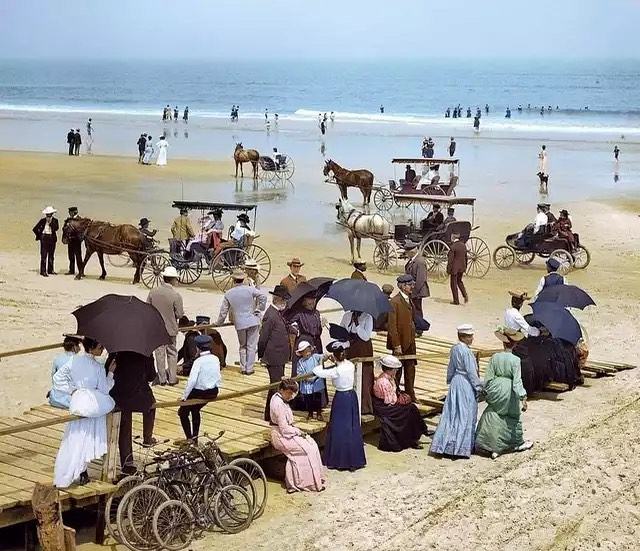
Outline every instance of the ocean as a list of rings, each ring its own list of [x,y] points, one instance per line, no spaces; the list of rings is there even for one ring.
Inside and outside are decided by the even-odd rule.
[[[266,107],[271,115],[278,113],[280,120],[316,121],[318,113],[334,111],[336,120],[361,125],[374,123],[408,127],[427,124],[452,125],[469,122],[443,118],[447,107],[461,106],[465,116],[467,107],[484,109],[481,129],[609,134],[631,136],[640,134],[640,61],[609,60],[579,61],[488,60],[360,61],[271,61],[267,62],[179,61],[86,61],[2,60],[0,64],[0,112],[35,113],[81,113],[143,117],[159,117],[164,106],[189,106],[192,119],[228,119],[231,105],[240,105],[240,119],[263,119]],[[507,106],[511,108],[512,119],[504,118]],[[553,109],[540,116],[540,106]],[[491,108],[488,117],[484,112],[485,103]]]

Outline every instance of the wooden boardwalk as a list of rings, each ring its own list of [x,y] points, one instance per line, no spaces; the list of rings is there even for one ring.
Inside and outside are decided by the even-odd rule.
[[[35,482],[51,483],[55,459],[65,424],[58,424],[0,437],[0,528],[32,519],[30,501]],[[208,404],[202,411],[201,433],[216,435],[222,430],[226,432],[219,443],[223,451],[230,456],[250,456],[258,460],[277,454],[270,444],[270,427],[263,419],[266,391]],[[415,386],[420,408],[424,415],[437,414],[440,410],[447,391],[446,370],[451,342],[429,337],[421,337],[418,342],[418,355],[424,358],[418,361]],[[83,486],[75,486],[60,492],[64,509],[81,507],[97,502],[113,488],[112,484],[100,481],[102,466],[97,462],[89,469],[93,482]],[[257,365],[256,373],[250,377],[241,375],[237,367],[229,367],[223,370],[223,386],[220,397],[232,392],[243,391],[269,383],[266,370]],[[180,440],[184,436],[174,407],[157,409],[154,435],[159,439]],[[40,405],[15,418],[0,418],[0,429],[41,421],[67,415],[66,411],[53,408],[47,405]],[[608,364],[592,361],[585,373],[588,377],[612,374],[618,370],[634,367],[622,364]],[[184,386],[184,379],[175,387],[153,387],[157,402],[179,400]],[[299,427],[311,434],[319,434],[324,428],[326,423],[306,420],[306,414],[296,412],[296,421]],[[386,354],[385,337],[374,337],[374,356]],[[363,431],[369,432],[378,428],[373,416],[363,416]],[[141,415],[134,415],[133,435],[142,433]],[[480,353],[480,375],[484,373],[490,351]],[[563,390],[562,385],[550,386],[554,390]]]

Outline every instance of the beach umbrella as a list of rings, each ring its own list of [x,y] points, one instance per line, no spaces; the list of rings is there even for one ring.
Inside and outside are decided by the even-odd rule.
[[[547,302],[556,303],[566,307],[570,307],[583,309],[591,305],[595,305],[595,303],[588,293],[582,289],[574,285],[568,285],[564,284],[544,288],[537,297],[535,302]]]
[[[533,315],[532,318],[542,324],[550,333],[553,337],[562,339],[574,345],[579,341],[582,336],[582,332],[578,322],[568,309],[557,303],[549,302],[536,302],[532,304]]]
[[[300,284],[294,289],[287,303],[289,310],[293,309],[296,304],[304,297],[314,292],[317,301],[324,296],[334,280],[333,278],[323,277],[316,277]]]
[[[103,344],[109,353],[125,351],[135,352],[149,357],[157,347],[171,343],[171,339],[167,332],[164,321],[157,309],[133,296],[108,294],[95,301],[72,312],[77,321],[77,334],[92,338]]]
[[[390,311],[391,308],[389,300],[377,285],[363,280],[355,279],[343,279],[333,283],[329,288],[325,297],[335,300],[346,310],[362,312],[366,312],[376,319],[382,314]]]

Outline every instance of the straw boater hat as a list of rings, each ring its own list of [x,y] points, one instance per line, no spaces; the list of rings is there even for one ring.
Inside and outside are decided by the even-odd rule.
[[[399,369],[402,367],[402,363],[399,359],[394,356],[390,355],[384,355],[380,360],[380,364],[382,369]]]
[[[291,260],[286,263],[289,267],[293,266],[297,266],[301,267],[305,264],[301,262],[300,258],[297,257],[293,257]]]
[[[54,214],[58,211],[51,206],[47,206],[44,210],[43,208],[42,214],[46,215],[53,214]]]
[[[365,261],[361,259],[357,259],[353,262],[353,266],[355,267],[362,266],[366,267],[367,264],[366,261]]]
[[[172,266],[168,266],[166,267],[165,267],[161,274],[163,277],[168,278],[179,278],[176,268]]]
[[[502,327],[498,327],[494,334],[498,339],[504,343],[514,342],[518,342],[524,339],[525,335],[521,332],[510,328],[501,326]]]
[[[516,289],[514,290],[509,290],[508,293],[513,297],[518,298],[522,300],[528,300],[531,298],[528,292],[524,291],[520,289]]]
[[[258,263],[257,263],[255,259],[250,258],[246,260],[244,265],[245,269],[252,269],[258,271],[256,272],[260,272],[260,267]]]
[[[472,325],[470,324],[462,324],[457,327],[457,333],[460,335],[474,335],[474,329]]]
[[[246,277],[246,273],[243,271],[239,269],[234,269],[231,274],[232,279],[236,281],[242,281],[247,278]]]
[[[307,341],[302,340],[298,345],[295,352],[297,356],[300,356],[306,349],[314,347]]]

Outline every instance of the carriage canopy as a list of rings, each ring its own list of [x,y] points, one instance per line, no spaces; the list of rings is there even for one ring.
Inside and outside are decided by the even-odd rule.
[[[426,164],[431,165],[435,164],[450,165],[455,165],[459,164],[459,158],[426,158],[420,157],[418,158],[393,158],[391,162],[395,164]]]
[[[181,200],[179,201],[174,201],[172,207],[177,209],[200,210],[209,210],[218,209],[232,211],[242,211],[246,212],[257,209],[257,204],[244,204],[222,203],[214,203],[194,201],[185,201]]]

